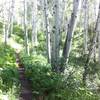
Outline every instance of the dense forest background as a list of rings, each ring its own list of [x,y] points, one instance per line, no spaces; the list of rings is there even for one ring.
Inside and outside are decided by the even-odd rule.
[[[21,86],[19,78],[18,68],[19,66],[17,62],[16,55],[18,55],[20,59],[20,66],[24,66],[25,70],[25,75],[30,82],[32,86],[31,87],[33,95],[33,100],[100,100],[100,41],[100,0],[4,0],[0,2],[0,100],[17,100],[20,96]]]

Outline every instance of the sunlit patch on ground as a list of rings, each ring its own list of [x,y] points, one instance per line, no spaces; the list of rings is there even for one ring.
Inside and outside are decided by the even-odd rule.
[[[22,48],[22,45],[19,44],[11,38],[9,38],[7,42],[8,44],[9,45],[13,48],[19,52],[21,49],[22,51],[23,46]],[[3,37],[1,41],[4,42],[4,38]]]
[[[0,100],[9,100],[8,96],[6,95],[0,95]]]

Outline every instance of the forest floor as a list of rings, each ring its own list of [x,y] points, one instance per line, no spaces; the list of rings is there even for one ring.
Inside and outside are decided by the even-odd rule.
[[[19,68],[18,66],[19,75],[19,79],[21,84],[20,99],[18,100],[32,100],[32,90],[30,81],[26,78],[25,73],[25,69],[23,65],[21,63],[19,58],[19,54],[17,52],[16,55],[16,60],[18,64]]]

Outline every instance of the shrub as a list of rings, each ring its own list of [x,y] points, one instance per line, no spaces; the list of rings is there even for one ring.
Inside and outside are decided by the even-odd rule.
[[[61,74],[53,72],[51,67],[50,64],[48,64],[46,59],[41,55],[28,56],[25,54],[21,54],[21,61],[25,67],[25,71],[27,78],[31,81],[32,85],[33,92],[36,97],[39,96],[40,99],[41,97],[41,100],[99,100],[97,96],[96,98],[96,95],[85,87],[82,86],[81,80],[78,80],[77,75],[76,77],[73,73],[73,75],[69,75],[69,76],[65,74]]]
[[[16,62],[15,54],[14,49],[13,49],[9,46],[5,46],[4,44],[0,44],[0,88],[1,94],[0,92],[0,97],[5,96],[7,96],[9,98],[14,97],[14,98],[16,97],[12,95],[20,94],[18,93],[19,89],[18,87],[19,85],[19,78],[18,71],[16,67],[17,67]],[[11,100],[17,100],[15,99],[8,99]],[[16,91],[15,89],[16,87]]]

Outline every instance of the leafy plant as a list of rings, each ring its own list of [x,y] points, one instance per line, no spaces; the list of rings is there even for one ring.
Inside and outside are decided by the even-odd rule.
[[[11,98],[9,97],[13,97],[15,98],[13,95],[17,96],[14,94],[20,94],[18,93],[19,89],[18,87],[19,85],[19,74],[17,69],[16,60],[15,53],[14,48],[13,50],[10,46],[6,46],[6,48],[4,44],[0,44],[0,88],[1,94],[0,92],[0,97],[4,97],[5,96]],[[14,91],[15,87],[17,87],[16,90],[15,89]],[[13,100],[11,99],[10,99],[8,100]]]
[[[84,87],[82,87],[82,83],[80,79],[79,81],[78,75],[74,74],[70,75],[55,73],[56,72],[52,72],[51,67],[47,62],[47,60],[41,55],[27,56],[26,54],[22,54],[20,55],[21,57],[21,61],[25,67],[25,71],[27,78],[31,81],[32,85],[33,92],[35,97],[38,97],[42,99],[40,100],[42,100],[43,97],[44,99],[45,100],[81,100],[79,99],[84,100],[99,100],[97,96],[96,98],[96,95],[92,92],[86,88]]]

